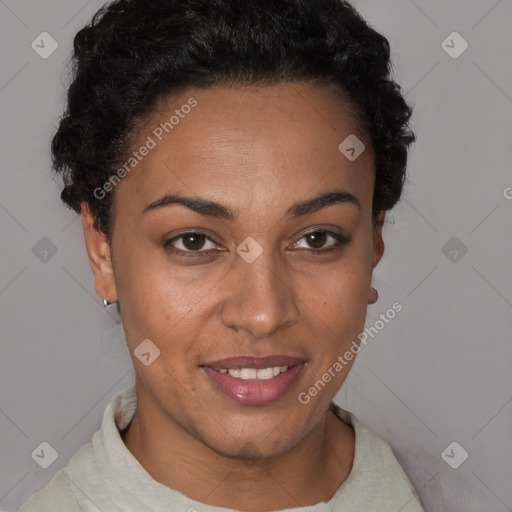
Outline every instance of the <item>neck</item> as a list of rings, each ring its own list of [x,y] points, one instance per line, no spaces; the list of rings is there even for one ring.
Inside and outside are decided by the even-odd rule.
[[[159,422],[143,414],[149,409],[139,407],[129,426],[122,432],[121,436],[127,448],[155,480],[197,501],[213,506],[253,512],[264,512],[312,505],[329,500],[350,473],[354,456],[355,437],[353,429],[329,410],[307,435],[288,451],[269,458],[245,459],[226,457],[217,453],[184,430],[167,416]]]

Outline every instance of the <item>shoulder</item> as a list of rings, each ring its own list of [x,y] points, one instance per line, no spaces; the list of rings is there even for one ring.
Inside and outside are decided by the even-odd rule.
[[[76,498],[76,492],[80,492],[84,482],[81,480],[90,480],[94,472],[90,472],[94,467],[94,458],[91,441],[80,448],[73,456],[66,466],[58,471],[46,485],[35,492],[25,501],[18,508],[17,512],[80,512],[81,508]]]
[[[46,485],[37,491],[20,505],[17,512],[78,512],[82,510],[89,510],[92,502],[95,510],[113,510],[114,506],[108,485],[116,478],[112,464],[112,453],[121,450],[127,451],[119,436],[119,428],[124,428],[130,421],[136,409],[136,396],[135,389],[133,385],[120,392],[111,399],[104,412],[101,429],[96,431],[89,442],[76,451],[65,467],[58,471]],[[124,471],[123,463],[117,460],[117,468]]]
[[[420,498],[416,489],[396,458],[389,444],[385,440],[363,424],[355,415],[333,404],[332,410],[342,420],[353,427],[355,432],[355,452],[352,470],[349,476],[340,489],[353,496],[365,494],[361,505],[368,507],[378,504],[380,508],[374,509],[382,511],[400,510],[404,512],[424,512]],[[366,510],[374,510],[372,507]]]
[[[63,468],[56,473],[47,485],[36,491],[33,495],[20,505],[17,512],[43,512],[47,511],[58,512],[79,512],[80,508],[74,496],[66,468]]]

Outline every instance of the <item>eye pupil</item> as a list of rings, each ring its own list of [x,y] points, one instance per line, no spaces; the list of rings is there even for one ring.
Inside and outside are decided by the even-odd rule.
[[[324,245],[326,236],[325,232],[316,231],[311,233],[307,235],[309,238],[308,244],[309,244],[312,240],[314,249],[320,248]],[[314,245],[316,243],[319,245],[317,246]]]
[[[192,250],[196,250],[200,249],[203,245],[206,238],[204,234],[198,233],[189,233],[191,234],[184,235],[183,238],[183,244],[187,249]],[[194,239],[199,239],[199,242],[196,244],[194,244]],[[188,243],[191,242],[191,244]]]

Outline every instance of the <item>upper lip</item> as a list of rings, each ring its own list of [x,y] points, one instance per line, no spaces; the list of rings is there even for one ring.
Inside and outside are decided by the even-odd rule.
[[[201,364],[200,366],[206,366],[217,370],[226,369],[252,368],[257,369],[281,366],[288,366],[288,367],[304,363],[305,359],[299,357],[295,357],[282,355],[271,355],[267,356],[236,356],[217,360]]]

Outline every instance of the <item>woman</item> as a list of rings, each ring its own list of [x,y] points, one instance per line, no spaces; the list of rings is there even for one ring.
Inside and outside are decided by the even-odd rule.
[[[382,227],[386,213],[399,199],[404,181],[408,147],[415,137],[408,127],[411,111],[390,76],[389,43],[342,0],[118,0],[102,8],[74,39],[74,80],[68,92],[68,105],[52,144],[54,169],[64,177],[63,201],[80,214],[96,291],[106,305],[116,302],[136,372],[136,384],[115,396],[106,408],[101,429],[51,481],[20,507],[20,511],[136,510],[219,510],[266,511],[292,509],[315,511],[423,511],[416,491],[385,441],[331,401],[347,376],[358,350],[367,309],[379,296],[371,284],[372,271],[383,255]]]

